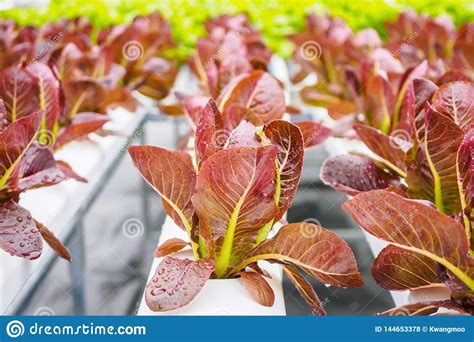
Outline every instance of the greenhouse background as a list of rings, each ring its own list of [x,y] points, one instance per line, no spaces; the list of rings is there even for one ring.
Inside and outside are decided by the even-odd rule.
[[[376,101],[387,96],[387,110],[395,109],[400,117],[422,110],[414,79],[426,79],[422,90],[458,82],[460,108],[464,111],[454,128],[440,119],[456,136],[459,145],[449,169],[460,165],[465,154],[473,158],[473,94],[474,2],[461,0],[377,1],[198,1],[59,1],[27,1],[5,0],[0,5],[0,92],[2,120],[13,126],[13,102],[26,101],[10,91],[13,82],[29,82],[9,70],[26,68],[25,75],[34,74],[35,63],[48,65],[58,86],[57,93],[58,120],[49,128],[49,101],[38,103],[46,113],[26,150],[37,144],[40,151],[51,150],[51,157],[65,179],[60,183],[46,177],[47,187],[33,186],[16,199],[8,185],[1,183],[0,200],[17,202],[65,244],[61,248],[44,235],[43,254],[37,258],[25,253],[22,258],[7,248],[0,255],[0,311],[5,315],[124,315],[151,314],[149,301],[144,299],[156,270],[158,240],[163,243],[163,236],[181,238],[183,231],[176,227],[184,221],[169,204],[164,206],[157,189],[128,148],[137,145],[150,145],[197,154],[198,179],[206,161],[199,159],[199,133],[201,109],[214,111],[216,126],[220,117],[207,101],[200,108],[188,98],[195,96],[214,98],[225,120],[228,98],[242,96],[250,103],[254,95],[238,93],[249,75],[272,85],[263,88],[262,101],[270,101],[280,87],[284,111],[274,118],[293,123],[305,140],[304,165],[287,213],[272,223],[301,223],[326,228],[348,243],[365,286],[334,285],[307,271],[298,284],[312,284],[319,304],[301,296],[288,272],[282,279],[283,312],[289,315],[318,315],[318,307],[330,315],[373,315],[420,300],[455,300],[449,287],[436,279],[423,280],[439,292],[390,291],[387,278],[374,279],[373,262],[385,246],[367,232],[361,218],[340,206],[353,196],[390,187],[390,193],[407,201],[428,199],[439,214],[462,226],[463,213],[472,226],[472,176],[463,177],[462,170],[454,173],[455,191],[466,192],[467,203],[446,204],[435,193],[415,195],[407,175],[418,155],[405,164],[393,156],[401,152],[406,159],[416,145],[390,113],[388,124],[376,117],[384,104]],[[324,169],[326,159],[348,153],[371,161],[362,165],[372,179],[346,184]],[[211,87],[209,64],[222,62],[223,56],[241,48],[240,39],[258,56],[240,65],[241,60],[229,60],[237,67],[217,80],[225,85]],[[351,74],[364,79],[355,70],[376,70],[373,77],[402,85],[391,98],[377,87],[357,97],[352,91]],[[243,145],[252,145],[257,135],[261,144],[279,139],[264,131],[271,121],[256,118],[249,108],[237,108],[255,127],[252,142],[245,129],[235,136],[227,129],[222,151],[238,139],[247,139]],[[391,27],[406,10],[424,23],[411,36],[392,39],[397,28]],[[201,39],[215,39],[210,18],[218,18],[214,25],[230,32],[235,24],[237,36],[229,39],[208,56]],[[354,123],[375,130],[391,141],[377,135],[389,152],[385,154],[362,138],[365,131],[351,128]],[[334,71],[346,77],[345,82],[334,81],[326,54],[331,54]],[[406,57],[402,46],[412,46],[427,55]],[[236,314],[225,305],[205,314],[229,315]],[[441,192],[453,181],[441,171]],[[37,46],[33,52],[21,53],[25,41]],[[30,27],[49,28],[47,39]],[[339,25],[345,28],[331,36],[320,38]],[[288,154],[288,158],[303,158],[302,149]],[[414,93],[411,102],[404,97],[408,89]],[[461,308],[472,314],[473,302]],[[459,310],[460,300],[446,309]],[[278,106],[272,103],[265,107],[268,113]],[[474,271],[466,271],[472,286]],[[370,110],[363,114],[357,101]],[[195,244],[193,239],[175,250]],[[465,45],[455,44],[462,35]],[[26,88],[34,98],[34,86]],[[404,309],[403,314],[411,314],[413,309]],[[431,140],[419,138],[419,145]],[[102,106],[102,96],[110,101]],[[10,234],[0,245],[7,245]],[[133,21],[139,15],[144,22]],[[275,307],[279,304],[277,289]],[[68,112],[63,121],[58,118]]]

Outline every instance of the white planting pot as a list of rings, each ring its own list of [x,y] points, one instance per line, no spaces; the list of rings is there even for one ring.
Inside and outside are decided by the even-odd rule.
[[[286,315],[284,297],[282,283],[282,270],[280,266],[266,262],[260,262],[259,265],[264,269],[269,272],[272,278],[265,278],[273,289],[275,296],[275,301],[273,307],[266,307],[261,305],[254,301],[243,285],[240,279],[211,279],[207,281],[202,289],[190,303],[180,309],[163,312],[154,312],[150,310],[146,304],[144,294],[141,302],[137,315],[179,315],[220,316],[233,315],[237,316],[248,315],[261,315],[265,316]],[[175,225],[171,219],[167,217],[162,229],[159,245],[171,238],[180,238],[184,240],[188,240],[186,233],[181,229]],[[149,274],[148,281],[154,276],[156,269],[163,258],[155,258]],[[189,250],[178,253],[174,253],[173,257],[192,259],[192,252]]]

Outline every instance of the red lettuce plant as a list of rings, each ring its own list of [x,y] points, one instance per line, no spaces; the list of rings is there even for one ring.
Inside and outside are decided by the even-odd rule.
[[[63,89],[51,69],[43,63],[37,62],[30,65],[13,66],[0,71],[0,98],[4,104],[3,122],[2,127],[6,124],[11,123],[39,109],[45,113],[40,124],[40,132],[36,137],[43,145],[47,145],[55,149],[59,149],[70,141],[82,138],[99,129],[108,121],[107,117],[99,114],[88,112],[76,112],[81,105],[76,105],[76,109],[71,109],[70,105],[63,103]],[[80,95],[76,102],[81,101]]]
[[[339,18],[308,15],[306,30],[288,37],[296,46],[291,63],[294,69],[292,81],[298,83],[311,73],[317,76],[317,83],[312,86],[304,86],[300,91],[301,98],[305,103],[326,108],[330,116],[336,120],[346,116],[351,116],[356,119],[355,114],[364,114],[363,121],[387,134],[395,130],[401,115],[403,100],[408,87],[414,78],[425,77],[439,85],[455,81],[467,81],[473,79],[469,47],[473,39],[467,23],[457,32],[448,16],[432,19],[426,16],[419,16],[411,10],[400,15],[395,23],[386,23],[389,34],[389,41],[383,44],[376,32],[370,28],[354,34]]]
[[[84,51],[79,50],[76,45],[71,43],[64,47],[53,65],[63,88],[66,117],[73,118],[77,113],[86,112],[106,113],[107,109],[119,106],[124,107],[132,111],[136,109],[137,105],[137,101],[133,98],[132,93],[133,88],[122,85],[126,72],[125,68],[115,63],[106,53],[103,49],[98,46],[93,46],[90,50]]]
[[[368,232],[390,243],[377,258],[373,267],[373,276],[379,285],[390,290],[404,290],[444,283],[452,292],[452,301],[422,303],[402,309],[412,313],[425,314],[442,307],[473,313],[474,265],[472,257],[474,217],[473,204],[474,138],[473,83],[460,81],[448,83],[438,87],[431,82],[423,79],[415,79],[410,86],[404,103],[407,116],[404,129],[398,132],[401,136],[387,135],[376,129],[365,125],[358,125],[354,127],[360,138],[375,156],[345,155],[332,157],[326,161],[321,172],[322,180],[336,189],[356,197],[344,205],[347,212]]]
[[[301,223],[288,224],[281,227],[273,238],[268,238],[271,231],[290,206],[296,192],[302,169],[304,146],[303,135],[298,127],[286,121],[274,120],[259,129],[247,121],[243,121],[224,139],[219,133],[224,127],[223,116],[212,99],[204,109],[197,125],[195,136],[195,161],[187,154],[151,146],[133,146],[128,149],[137,168],[145,179],[162,197],[165,210],[178,226],[186,230],[190,243],[176,239],[168,241],[157,249],[156,256],[166,256],[157,268],[154,278],[148,284],[146,290],[146,302],[153,311],[165,311],[178,308],[190,302],[198,293],[209,278],[241,278],[243,284],[260,304],[269,306],[273,305],[274,294],[265,279],[266,272],[257,267],[258,260],[267,260],[281,264],[304,298],[317,314],[325,314],[324,309],[310,284],[301,276],[300,271],[328,284],[344,287],[361,286],[362,281],[352,252],[345,242],[333,233],[313,224]],[[188,246],[192,248],[194,260],[178,259],[167,255]]]
[[[171,26],[159,13],[155,12],[145,16],[138,16],[130,24],[113,26],[99,33],[98,43],[104,51],[108,59],[119,65],[124,67],[126,72],[122,84],[132,89],[136,89],[146,96],[156,100],[160,100],[167,96],[175,80],[178,70],[177,66],[169,60],[163,57],[163,53],[175,45],[171,36]]]
[[[296,45],[290,65],[293,70],[292,83],[298,83],[311,74],[317,76],[317,84],[310,86],[304,86],[300,91],[301,98],[305,103],[326,108],[330,116],[336,120],[349,115],[365,112],[363,107],[374,107],[375,104],[363,103],[365,92],[376,98],[388,87],[395,88],[400,81],[405,70],[399,60],[387,50],[383,48],[377,32],[372,29],[367,29],[354,34],[341,19],[311,14],[307,18],[307,23],[305,31],[287,37]],[[375,89],[377,95],[372,95]]]
[[[446,16],[442,16],[435,18],[431,18],[427,15],[418,15],[414,10],[409,10],[400,14],[395,22],[389,22],[385,24],[388,35],[387,47],[395,54],[399,57],[403,64],[408,66],[419,63],[425,59],[434,62],[439,58],[444,59],[451,58],[453,42],[456,35],[456,29],[450,17]]]
[[[18,204],[20,194],[28,190],[53,185],[69,178],[78,178],[66,163],[55,161],[52,153],[49,148],[35,141],[40,129],[41,122],[44,116],[42,112],[38,112],[20,118],[10,124],[0,132],[0,139],[4,147],[0,152],[0,162],[2,166],[0,172],[0,247],[12,255],[29,259],[36,259],[41,255],[43,238],[58,255],[70,261],[71,257],[67,250],[57,238],[43,225],[35,220],[27,210]],[[2,118],[6,113],[0,109]]]
[[[231,81],[221,92],[217,101],[217,105],[222,114],[222,118],[224,126],[227,130],[231,130],[236,127],[242,120],[247,120],[257,126],[265,124],[275,119],[281,119],[286,110],[284,92],[281,84],[272,76],[265,72],[258,70],[250,73],[242,74]],[[197,126],[203,109],[210,97],[202,96],[192,96],[185,99],[184,104],[185,109],[193,127]]]
[[[377,283],[382,287],[389,290],[407,290],[416,288],[445,285],[451,290],[451,300],[423,302],[392,310],[383,314],[390,314],[403,310],[404,314],[415,315],[436,313],[439,308],[451,309],[466,314],[474,314],[474,260],[470,254],[468,243],[462,224],[450,216],[443,214],[431,205],[415,200],[405,198],[397,194],[384,190],[375,190],[359,194],[342,206],[361,227],[369,233],[389,243],[380,253],[374,263],[372,273]]]
[[[197,41],[197,51],[189,63],[194,74],[199,78],[205,95],[217,98],[222,91],[233,79],[242,74],[251,72],[258,69],[267,70],[268,65],[272,54],[263,42],[259,33],[255,31],[249,23],[246,15],[242,14],[237,16],[228,16],[226,15],[208,20],[205,24],[208,31],[208,36]]]

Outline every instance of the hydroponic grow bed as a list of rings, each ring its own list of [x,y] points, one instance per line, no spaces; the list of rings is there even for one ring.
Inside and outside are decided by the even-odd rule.
[[[0,247],[11,255],[2,254],[2,310],[20,312],[57,257],[70,261],[77,314],[83,314],[81,249],[67,249],[71,234],[81,237],[81,220],[124,153],[146,183],[161,199],[166,218],[138,314],[176,314],[285,315],[282,271],[316,315],[326,315],[325,302],[319,298],[308,278],[332,288],[353,288],[365,286],[356,256],[344,239],[315,221],[286,223],[286,214],[296,195],[302,174],[305,150],[323,144],[330,155],[316,179],[349,196],[341,208],[362,228],[375,258],[371,275],[381,288],[390,291],[397,307],[380,314],[473,314],[474,282],[473,239],[474,209],[474,44],[472,13],[448,5],[442,15],[430,16],[410,10],[398,13],[395,6],[381,1],[373,6],[372,27],[354,19],[356,4],[333,8],[333,14],[342,10],[346,20],[327,14],[305,13],[306,26],[299,8],[292,8],[287,17],[272,16],[271,25],[253,6],[250,14],[212,15],[187,37],[179,30],[197,26],[194,20],[166,19],[172,9],[187,16],[189,7],[163,2],[162,14],[137,5],[133,13],[148,12],[129,21],[119,22],[132,5],[124,4],[102,25],[97,25],[95,5],[87,16],[47,23],[39,27],[23,26],[12,20],[0,19],[0,164]],[[187,130],[171,149],[152,145],[132,145],[145,122],[160,115],[187,120]],[[27,10],[4,13],[20,21],[31,20]],[[63,5],[52,1],[51,14],[63,11]],[[380,7],[395,15],[380,19]],[[40,260],[44,245],[52,248]],[[222,304],[222,312],[216,311],[215,299]],[[289,5],[279,1],[278,9]]]

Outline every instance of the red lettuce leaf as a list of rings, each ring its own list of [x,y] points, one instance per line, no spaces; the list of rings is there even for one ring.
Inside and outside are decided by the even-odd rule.
[[[435,110],[449,117],[461,128],[466,132],[474,125],[474,83],[461,81],[453,82],[442,85],[435,93],[432,99],[432,104]]]
[[[386,316],[428,316],[437,313],[440,308],[458,311],[460,313],[464,314],[468,313],[464,308],[452,300],[446,300],[442,301],[423,302],[412,304],[410,304],[396,308],[385,311],[377,315]]]
[[[186,246],[190,246],[190,243],[180,239],[176,238],[173,238],[166,241],[155,249],[154,256],[157,257],[163,257],[176,252],[186,247]]]
[[[168,256],[164,258],[157,268],[155,275],[147,284],[145,292],[145,299],[148,306],[152,311],[167,311],[177,309],[191,302],[200,291],[211,275],[214,269],[212,260],[201,259],[197,261],[193,261],[188,259],[177,259]]]
[[[255,146],[259,146],[260,143],[257,137],[257,130],[255,126],[249,122],[244,119],[232,132],[229,137],[227,143],[226,142],[227,147],[234,147]]]
[[[184,106],[186,113],[194,127],[196,127],[199,123],[202,111],[204,108],[209,102],[209,97],[201,96],[189,96],[191,97],[187,97],[184,101]]]
[[[399,184],[398,178],[380,169],[370,158],[353,155],[338,155],[327,159],[323,164],[321,171],[320,177],[323,182],[328,185],[339,191],[349,195],[355,195],[362,192],[378,189],[382,189]]]
[[[457,154],[457,170],[458,182],[461,204],[463,222],[465,226],[467,235],[471,246],[473,246],[474,216],[474,127],[465,135]]]
[[[437,206],[440,211],[455,214],[460,213],[460,200],[456,168],[456,160],[459,147],[464,134],[462,130],[449,118],[435,111],[428,105],[426,108],[424,135],[423,140],[419,146],[414,160],[409,163],[407,176],[406,180],[410,197],[414,198],[427,200],[433,202]]]
[[[265,241],[259,245],[245,257],[243,261],[232,269],[232,272],[239,270],[251,263],[261,260],[269,260],[293,264],[301,268],[314,278],[331,285],[342,287],[358,287],[363,285],[363,281],[357,267],[356,259],[348,244],[334,233],[321,227],[312,224],[304,223],[294,223],[283,226],[273,238]]]
[[[316,315],[321,316],[325,316],[326,312],[322,303],[314,290],[313,286],[300,274],[297,268],[291,265],[283,265],[283,269],[285,274],[288,278],[294,285],[302,297],[305,301],[311,308]]]
[[[70,262],[72,262],[72,257],[68,250],[67,249],[57,237],[45,226],[39,222],[35,220],[36,225],[40,233],[43,238],[58,256]]]
[[[378,285],[387,290],[408,290],[440,283],[442,283],[438,276],[438,264],[433,260],[425,256],[391,245],[389,245],[382,250],[374,262],[372,269],[372,275]]]
[[[257,126],[263,125],[271,121],[282,117],[286,109],[284,92],[279,82],[268,73],[260,71],[256,71],[238,77],[223,90],[218,100],[219,106],[223,113],[232,105],[237,105],[245,108],[249,110],[247,119],[252,123]]]
[[[32,260],[36,259],[42,254],[42,237],[29,211],[28,211],[13,201],[8,201],[0,204],[0,248],[1,248],[12,255]]]
[[[393,137],[385,134],[378,130],[369,126],[361,124],[355,124],[353,127],[359,137],[369,149],[382,159],[382,160],[387,166],[398,174],[402,176],[406,175],[406,147],[411,146],[411,142],[398,140],[397,137]],[[404,145],[409,145],[403,148]]]
[[[278,221],[285,213],[291,205],[297,190],[301,176],[303,163],[304,151],[304,145],[303,136],[300,129],[292,123],[282,120],[274,120],[264,127],[264,133],[272,144],[278,146],[278,150],[277,159],[278,157],[276,180],[276,195],[275,200],[279,208],[279,213],[275,220]]]
[[[43,114],[44,113],[38,112],[27,116],[23,117],[10,124],[4,131],[0,132],[0,144],[5,147],[0,150],[0,165],[2,166],[0,169],[0,190],[3,190],[4,186],[8,183],[15,169],[36,137]]]
[[[130,155],[135,165],[144,178],[149,184],[162,198],[164,208],[169,216],[173,219],[176,224],[185,229],[192,238],[192,226],[194,210],[191,201],[191,197],[194,191],[196,180],[196,175],[189,160],[184,159],[182,153],[168,150],[152,146],[131,146],[129,150]]]
[[[326,139],[332,135],[332,130],[326,127],[321,124],[308,120],[303,120],[305,121],[300,121],[294,124],[299,127],[303,135],[304,145],[305,148],[308,148],[317,146],[324,142]]]
[[[256,240],[259,229],[272,220],[279,213],[274,199],[275,191],[275,167],[277,150],[277,146],[265,146],[261,147],[234,147],[217,152],[206,160],[198,174],[195,193],[192,197],[192,201],[200,222],[200,235],[206,240],[210,254],[216,256],[216,274],[220,277],[224,276],[229,266],[239,261],[252,247]]]
[[[38,143],[33,143],[27,151],[18,165],[17,176],[17,182],[11,185],[11,192],[22,192],[28,190],[57,184],[68,178],[62,171],[54,158],[54,156],[50,149]]]
[[[105,123],[109,121],[109,119],[107,116],[94,113],[80,113],[75,115],[71,122],[59,132],[54,143],[54,149],[58,149],[70,142],[77,140],[86,136],[90,133],[92,133],[102,128]]]
[[[381,190],[377,190],[359,194],[343,204],[343,209],[365,230],[369,233],[398,247],[405,249],[411,252],[420,254],[433,260],[445,267],[470,288],[474,290],[474,264],[468,254],[468,245],[466,236],[463,226],[454,219],[441,213],[436,209],[426,205],[417,200],[406,199],[394,193]]]
[[[274,305],[275,296],[273,290],[263,276],[256,272],[241,272],[240,275],[242,282],[244,286],[250,294],[255,301],[264,306],[270,307]]]
[[[9,122],[11,122],[42,109],[45,114],[43,128],[53,131],[60,114],[59,83],[53,73],[48,66],[38,62],[28,66],[6,68],[0,72],[0,95],[4,102],[8,115]]]
[[[196,130],[195,137],[195,148],[197,161],[199,166],[208,158],[221,149],[226,143],[230,133],[222,127],[222,116],[214,100],[211,99],[202,111]]]

